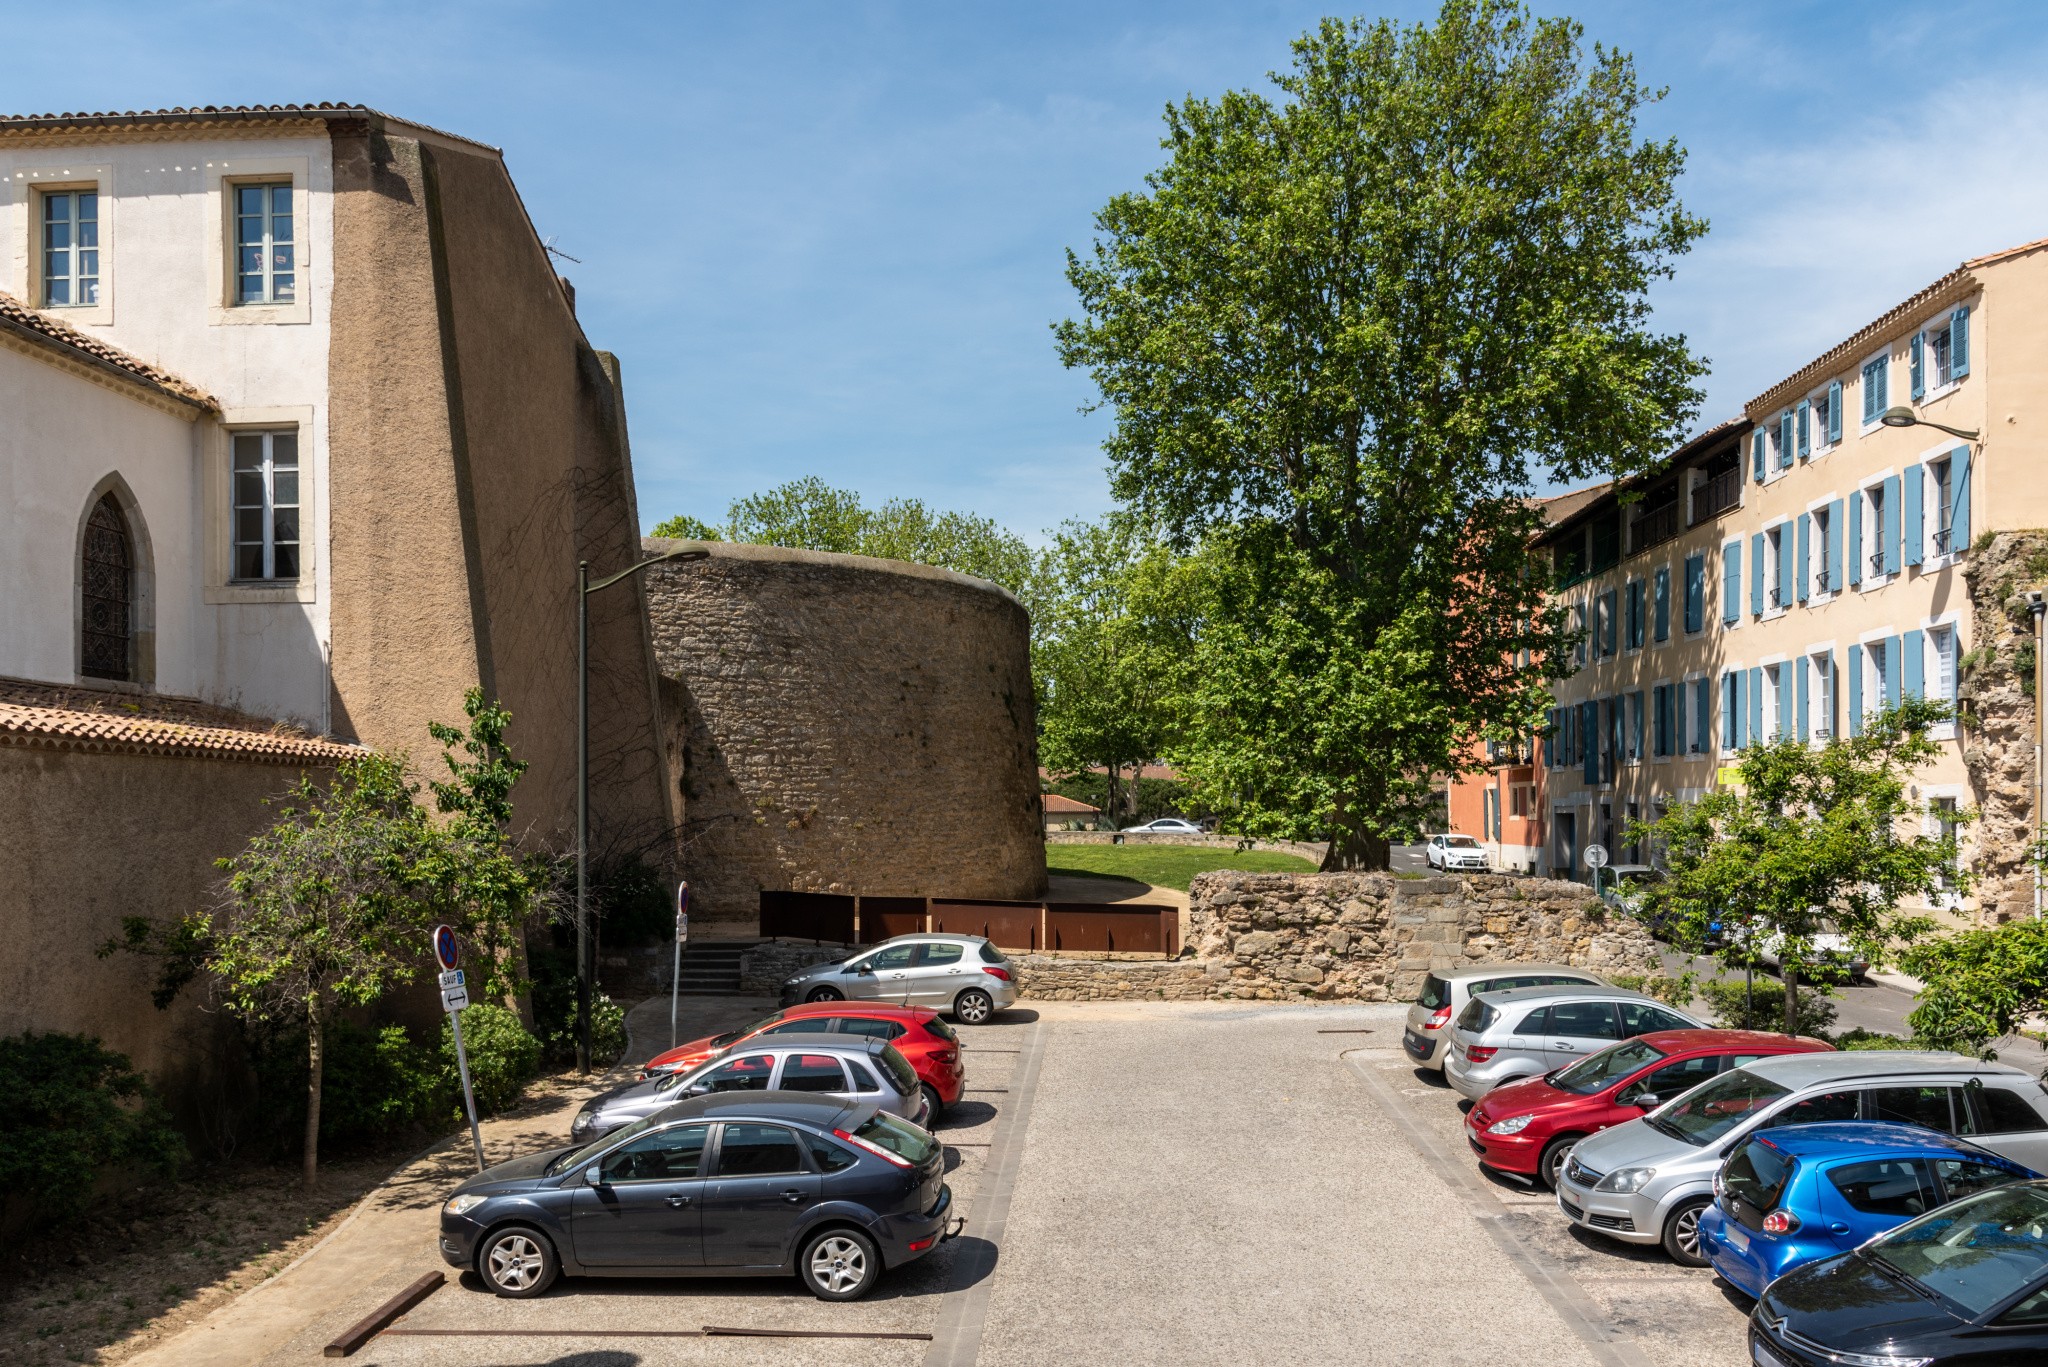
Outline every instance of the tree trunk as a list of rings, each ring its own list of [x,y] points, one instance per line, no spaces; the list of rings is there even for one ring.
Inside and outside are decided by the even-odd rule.
[[[320,1125],[324,1055],[324,1004],[321,993],[316,989],[308,999],[308,1039],[309,1077],[304,1142],[303,1176],[306,1187],[311,1188],[317,1184],[318,1140]]]
[[[1797,1035],[1797,968],[1788,961],[1782,968],[1784,988],[1784,1032],[1789,1035]]]
[[[1390,867],[1391,845],[1384,836],[1341,830],[1335,831],[1320,867],[1321,872],[1357,871],[1362,872],[1387,871]]]
[[[1106,765],[1106,787],[1105,806],[1110,830],[1121,830],[1123,823],[1123,815],[1119,798],[1119,778],[1121,770],[1121,762],[1111,762]]]

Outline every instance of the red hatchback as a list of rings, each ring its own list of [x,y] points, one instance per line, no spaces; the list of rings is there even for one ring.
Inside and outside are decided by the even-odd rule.
[[[782,1009],[746,1029],[698,1039],[657,1055],[642,1066],[643,1078],[694,1067],[728,1048],[758,1036],[803,1033],[837,1033],[881,1039],[893,1044],[912,1066],[929,1101],[931,1118],[935,1120],[947,1107],[958,1101],[964,1090],[965,1072],[958,1037],[936,1010],[921,1007],[839,1001],[796,1005]]]
[[[1557,1173],[1574,1143],[1594,1133],[1635,1118],[1724,1071],[1773,1055],[1829,1050],[1833,1047],[1817,1039],[1739,1030],[1701,1029],[1652,1032],[1619,1042],[1544,1077],[1501,1087],[1480,1098],[1466,1115],[1467,1138],[1484,1167],[1538,1179],[1555,1190]]]

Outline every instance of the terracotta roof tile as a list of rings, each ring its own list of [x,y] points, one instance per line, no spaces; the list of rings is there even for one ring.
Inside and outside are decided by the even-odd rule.
[[[208,411],[219,411],[219,403],[203,390],[174,375],[76,329],[49,314],[30,307],[15,297],[0,291],[0,328],[48,347],[95,368],[117,372],[123,379],[142,384],[181,402]]]
[[[1042,797],[1044,811],[1049,814],[1099,814],[1100,809],[1088,804],[1054,793],[1044,793]]]
[[[0,745],[94,752],[201,756],[264,763],[330,765],[368,753],[358,746],[307,735],[286,723],[268,721],[191,699],[106,692],[88,688],[0,679]]]
[[[372,119],[410,127],[497,153],[501,150],[471,138],[357,104],[321,101],[317,103],[175,107],[165,109],[0,115],[0,134],[94,128],[145,127],[175,124],[209,125],[292,122],[310,119],[327,120]]]

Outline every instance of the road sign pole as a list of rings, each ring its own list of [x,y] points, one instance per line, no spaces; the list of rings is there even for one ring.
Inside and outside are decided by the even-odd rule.
[[[465,1106],[471,1132],[478,1171],[483,1172],[486,1166],[469,1071],[467,1066],[466,1051],[460,1025],[460,1009],[448,1012],[456,1050]]]
[[[688,905],[689,891],[687,882],[681,882],[678,887],[675,944],[672,974],[671,1031],[671,1049],[678,1044],[680,964],[688,928]]]
[[[469,1004],[465,975],[457,966],[459,952],[458,941],[452,928],[444,924],[436,927],[430,937],[435,959],[441,970],[438,981],[442,994],[443,1007],[448,1016],[456,1051],[466,1113],[471,1131],[478,1171],[482,1172],[486,1166],[463,1037],[460,1025],[460,1014]]]

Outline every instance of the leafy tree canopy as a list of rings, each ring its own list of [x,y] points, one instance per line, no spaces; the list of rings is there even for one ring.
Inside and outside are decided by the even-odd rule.
[[[1530,726],[1565,630],[1525,549],[1540,520],[1528,499],[1538,481],[1644,469],[1680,438],[1697,405],[1701,367],[1683,340],[1652,328],[1646,292],[1705,229],[1674,196],[1683,154],[1674,143],[1638,139],[1637,113],[1653,100],[1623,53],[1582,50],[1580,26],[1493,0],[1449,0],[1432,26],[1328,19],[1298,43],[1272,94],[1244,90],[1167,109],[1166,166],[1100,211],[1092,251],[1067,258],[1085,316],[1055,329],[1063,361],[1089,371],[1117,422],[1108,443],[1114,492],[1183,551],[1201,550],[1200,664],[1188,716],[1200,724],[1174,761],[1224,787],[1248,830],[1304,835],[1335,829],[1332,866],[1384,863],[1386,839],[1413,827],[1430,773],[1462,768],[1471,739]]]

